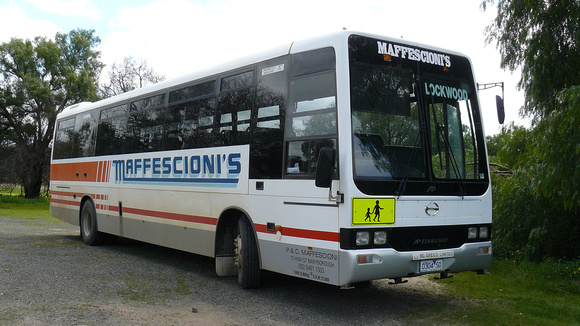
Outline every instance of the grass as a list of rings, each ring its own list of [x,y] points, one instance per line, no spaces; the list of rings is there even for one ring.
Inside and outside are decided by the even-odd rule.
[[[50,203],[48,199],[44,197],[33,199],[27,199],[20,195],[11,194],[5,189],[0,189],[0,216],[23,217],[34,219],[42,218],[43,219],[55,219],[50,216]]]
[[[449,279],[440,281],[452,296],[467,299],[468,305],[457,304],[443,313],[436,309],[425,313],[425,317],[430,314],[438,315],[438,319],[453,324],[484,325],[580,325],[580,281],[578,277],[580,273],[580,261],[564,262],[550,262],[536,263],[524,261],[494,260],[489,270],[490,275],[477,275],[473,273],[460,273]]]

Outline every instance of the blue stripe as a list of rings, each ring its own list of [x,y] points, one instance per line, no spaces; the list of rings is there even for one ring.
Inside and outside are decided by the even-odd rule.
[[[229,184],[237,184],[239,180],[238,179],[222,178],[211,179],[201,178],[129,178],[123,177],[123,182],[150,182],[157,183],[155,182],[184,183],[208,183]]]

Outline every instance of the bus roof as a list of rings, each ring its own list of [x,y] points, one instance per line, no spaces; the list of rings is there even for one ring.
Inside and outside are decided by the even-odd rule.
[[[456,55],[465,56],[459,52],[446,50],[436,47],[385,36],[361,32],[343,30],[335,33],[323,35],[307,39],[296,41],[265,51],[206,69],[187,74],[176,78],[151,85],[95,102],[83,102],[66,107],[58,116],[59,119],[97,108],[111,106],[144,96],[155,92],[159,92],[174,88],[179,86],[188,84],[195,80],[211,77],[227,71],[242,68],[266,60],[289,54],[311,50],[323,47],[332,46],[337,48],[346,46],[344,41],[351,35],[359,35],[433,50]]]

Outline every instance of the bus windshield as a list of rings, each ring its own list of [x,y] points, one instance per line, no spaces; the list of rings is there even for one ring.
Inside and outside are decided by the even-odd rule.
[[[361,37],[350,37],[350,72],[354,173],[355,181],[361,190],[369,194],[400,193],[403,185],[412,184],[407,194],[424,192],[427,188],[438,194],[473,194],[483,191],[488,178],[480,119],[475,88],[468,59],[462,57],[442,54],[397,45]],[[421,61],[421,53],[427,53],[423,56],[426,62]],[[403,47],[407,53],[403,59]]]

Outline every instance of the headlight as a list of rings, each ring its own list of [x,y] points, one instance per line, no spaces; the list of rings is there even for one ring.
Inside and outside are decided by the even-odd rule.
[[[382,245],[386,244],[387,240],[387,235],[386,231],[375,231],[374,234],[373,241],[374,245]]]
[[[469,227],[468,230],[468,239],[476,239],[478,234],[478,228],[476,227]]]
[[[487,239],[489,236],[489,231],[488,227],[480,227],[479,230],[479,238],[482,239]]]
[[[356,233],[356,245],[359,246],[364,246],[369,245],[370,237],[370,235],[368,231],[360,231]]]

